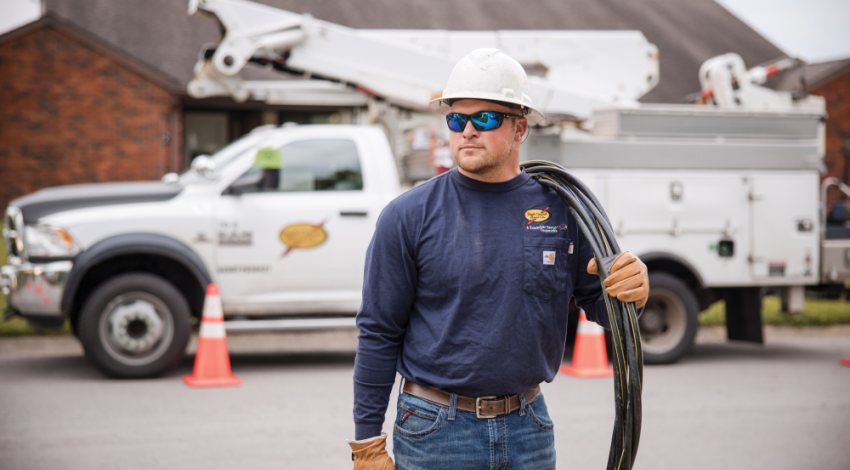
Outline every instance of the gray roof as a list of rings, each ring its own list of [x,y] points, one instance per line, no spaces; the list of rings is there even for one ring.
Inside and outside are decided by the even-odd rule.
[[[845,59],[809,64],[800,69],[789,72],[780,76],[776,84],[776,89],[791,91],[796,91],[800,90],[800,79],[802,74],[805,80],[806,88],[810,90],[826,84],[832,80],[850,71],[850,57]]]
[[[728,52],[738,52],[749,67],[784,56],[781,50],[712,0],[537,0],[530,2],[504,0],[260,0],[265,4],[299,13],[310,13],[316,18],[356,28],[480,30],[514,29],[639,30],[660,49],[660,84],[641,100],[645,102],[680,102],[685,95],[700,90],[697,75],[700,64],[711,57]],[[169,77],[184,90],[193,73],[193,67],[202,44],[219,42],[220,34],[216,21],[187,15],[188,0],[45,0],[47,12],[86,30],[141,62],[157,69],[160,75]]]

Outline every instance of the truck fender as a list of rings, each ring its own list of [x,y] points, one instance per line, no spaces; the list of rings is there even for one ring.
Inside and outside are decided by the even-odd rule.
[[[73,263],[62,299],[61,306],[63,314],[67,316],[71,313],[73,301],[88,270],[92,267],[107,259],[122,255],[137,254],[146,254],[167,257],[185,266],[192,274],[203,290],[207,284],[211,283],[212,279],[205,265],[198,255],[189,247],[176,239],[163,235],[151,233],[128,233],[111,237],[98,242],[77,256]]]

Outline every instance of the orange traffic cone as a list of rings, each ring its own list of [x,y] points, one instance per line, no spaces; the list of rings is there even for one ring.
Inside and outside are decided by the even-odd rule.
[[[209,284],[207,288],[195,361],[193,374],[184,376],[184,382],[192,387],[239,386],[242,380],[232,374],[225,333],[223,311],[218,288],[215,284]]]
[[[597,324],[587,320],[583,309],[580,314],[576,339],[574,348],[572,364],[562,366],[559,372],[578,377],[613,377],[613,370],[608,364],[603,328]]]
[[[846,358],[842,358],[840,361],[841,364],[846,366],[850,366],[850,357]]]

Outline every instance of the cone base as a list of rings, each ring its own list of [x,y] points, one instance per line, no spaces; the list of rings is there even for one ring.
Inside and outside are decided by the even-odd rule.
[[[848,366],[850,367],[850,358],[842,358],[840,362],[841,365]]]
[[[182,377],[186,384],[191,387],[214,387],[237,386],[242,385],[242,380],[235,376],[215,378],[201,378],[190,375],[186,375]]]
[[[604,377],[613,377],[613,368],[608,367],[602,368],[581,368],[565,365],[560,368],[560,372],[569,375],[581,378]]]

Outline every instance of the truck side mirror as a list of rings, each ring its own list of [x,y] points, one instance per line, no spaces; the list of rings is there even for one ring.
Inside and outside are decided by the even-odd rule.
[[[210,156],[206,155],[200,155],[193,159],[191,166],[191,169],[195,171],[199,174],[205,177],[209,178],[213,173],[215,169],[215,163]]]

